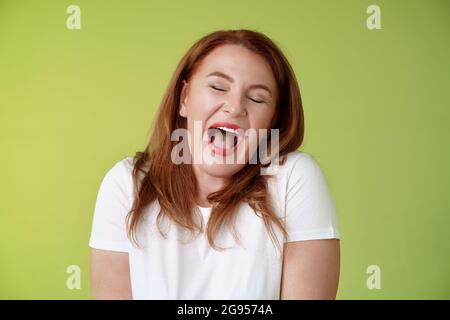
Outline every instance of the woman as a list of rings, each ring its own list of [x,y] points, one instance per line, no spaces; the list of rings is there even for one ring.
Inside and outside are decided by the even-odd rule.
[[[94,298],[105,299],[335,299],[337,290],[340,264],[339,233],[336,212],[324,175],[312,156],[297,150],[303,142],[303,113],[298,85],[290,65],[280,49],[264,34],[248,30],[212,32],[194,44],[182,59],[174,73],[159,109],[150,140],[145,150],[118,162],[104,177],[97,199],[90,242],[92,294]],[[176,130],[185,130],[189,135],[180,140]],[[263,172],[269,167],[275,168],[270,175]],[[222,161],[231,157],[234,161]],[[266,150],[261,152],[265,142]]]

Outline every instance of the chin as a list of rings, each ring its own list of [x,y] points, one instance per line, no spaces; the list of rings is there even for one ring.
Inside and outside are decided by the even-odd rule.
[[[202,164],[201,166],[200,164],[200,169],[206,173],[211,176],[225,178],[230,177],[234,174],[241,170],[245,165],[246,164]]]

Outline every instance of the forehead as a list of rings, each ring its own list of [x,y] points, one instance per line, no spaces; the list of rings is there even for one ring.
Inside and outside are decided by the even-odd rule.
[[[276,85],[272,70],[270,66],[265,59],[261,56],[240,45],[223,45],[216,48],[205,57],[198,67],[194,76],[205,77],[212,72],[219,71],[231,76],[235,81],[250,85],[257,83],[261,83],[266,85],[275,90]]]

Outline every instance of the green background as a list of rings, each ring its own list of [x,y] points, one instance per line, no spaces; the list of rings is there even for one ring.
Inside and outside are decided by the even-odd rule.
[[[103,176],[113,164],[145,146],[151,122],[176,64],[192,43],[205,34],[218,29],[250,28],[265,33],[281,46],[293,66],[299,81],[305,110],[306,126],[304,150],[316,158],[326,175],[338,209],[341,234],[342,258],[338,299],[415,299],[450,299],[450,176],[449,127],[450,117],[450,1],[365,1],[174,1],[32,1],[0,0],[0,299],[86,299],[90,297],[88,242],[96,195]],[[66,289],[66,267],[79,264],[82,272],[81,290]],[[366,27],[367,7],[372,4],[380,5],[382,30],[370,30]],[[66,9],[72,3],[81,7],[81,30],[68,30]],[[370,264],[381,267],[381,290],[369,290],[366,284]]]

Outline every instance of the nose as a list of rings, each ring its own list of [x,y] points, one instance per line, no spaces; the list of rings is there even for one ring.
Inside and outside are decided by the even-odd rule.
[[[230,116],[235,117],[245,116],[247,115],[247,111],[240,100],[241,99],[236,99],[236,101],[227,101],[224,103],[223,110],[224,112],[229,113]]]

